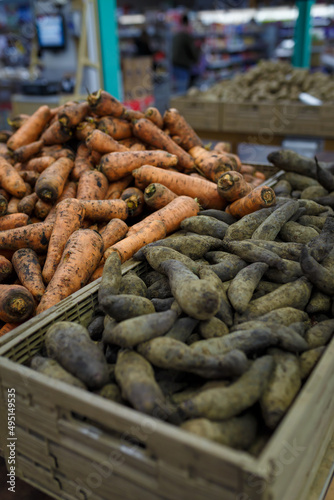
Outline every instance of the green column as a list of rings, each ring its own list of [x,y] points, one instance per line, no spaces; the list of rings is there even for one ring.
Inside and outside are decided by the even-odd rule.
[[[100,33],[100,38],[102,62],[104,85],[104,89],[118,99],[122,100],[122,82],[120,64],[118,37],[116,10],[116,0],[98,0],[98,6]]]
[[[296,67],[308,68],[310,66],[311,52],[311,8],[315,0],[301,0],[296,3],[299,10],[299,14],[296,21],[294,39],[295,43],[292,64]]]

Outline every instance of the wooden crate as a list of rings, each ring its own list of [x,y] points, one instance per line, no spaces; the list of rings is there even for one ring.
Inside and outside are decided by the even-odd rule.
[[[53,322],[66,319],[86,324],[90,321],[97,298],[99,284],[98,280],[77,292],[75,299],[42,313],[38,323],[26,328],[19,336],[9,341],[0,348],[0,446],[8,458],[7,390],[15,387],[16,399],[16,475],[58,499],[131,500],[136,499],[165,500],[306,500],[311,485],[334,431],[334,339],[330,344],[292,406],[259,458],[255,459],[245,452],[237,451],[196,436],[127,407],[104,399],[94,394],[49,378],[23,365],[41,348],[46,331]],[[140,276],[143,263],[135,269]]]
[[[193,128],[197,130],[220,131],[222,118],[221,118],[223,102],[210,102],[193,97],[181,96],[183,97],[175,97],[170,99],[170,108],[176,108],[184,117]]]
[[[334,106],[312,106],[299,103],[274,103],[263,102],[265,103],[225,103],[222,108],[220,130],[228,132],[237,132],[248,133],[251,135],[250,142],[256,138],[256,142],[261,142],[265,143],[269,142],[273,136],[280,135],[312,136],[317,137],[334,137],[334,129],[332,123],[332,118],[334,115]]]

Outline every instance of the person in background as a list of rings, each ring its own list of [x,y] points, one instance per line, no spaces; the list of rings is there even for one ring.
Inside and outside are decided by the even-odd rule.
[[[179,94],[185,93],[189,87],[191,74],[191,68],[198,62],[199,52],[194,43],[194,41],[190,33],[189,20],[187,14],[183,14],[181,21],[181,28],[179,32],[174,35],[172,43],[172,56],[173,76],[175,92]]]
[[[135,40],[136,48],[136,55],[139,56],[149,56],[153,55],[153,51],[151,50],[150,43],[150,38],[145,28],[141,33],[139,37]]]

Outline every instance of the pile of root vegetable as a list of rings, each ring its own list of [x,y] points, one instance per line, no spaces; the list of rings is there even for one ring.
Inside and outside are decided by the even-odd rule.
[[[202,100],[214,101],[218,100],[228,102],[263,102],[298,101],[300,93],[304,92],[308,93],[326,103],[334,103],[334,80],[332,76],[320,71],[311,72],[306,68],[294,68],[289,62],[260,61],[257,65],[248,70],[247,72],[238,74],[230,80],[225,80],[214,85],[209,90],[202,92],[196,88],[191,88],[186,95],[193,96],[199,96]]]
[[[143,113],[125,108],[122,103],[106,92],[100,90],[88,96],[87,101],[78,103],[71,102],[52,110],[45,106],[40,107],[32,116],[20,115],[9,120],[13,131],[0,131],[0,336],[34,315],[46,310],[88,283],[101,276],[105,260],[111,252],[117,251],[123,263],[145,244],[162,238],[178,230],[183,219],[197,214],[201,208],[225,210],[239,217],[245,213],[276,203],[273,190],[259,186],[266,177],[251,166],[242,165],[239,157],[228,152],[227,143],[217,143],[212,151],[204,147],[201,140],[176,109],[168,109],[163,116],[152,106]]]

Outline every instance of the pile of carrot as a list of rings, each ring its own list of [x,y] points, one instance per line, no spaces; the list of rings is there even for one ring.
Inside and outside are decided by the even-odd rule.
[[[62,299],[102,275],[105,260],[113,252],[117,252],[123,262],[144,246],[178,230],[184,219],[198,214],[201,209],[225,210],[237,218],[276,202],[272,189],[261,186],[266,177],[252,167],[242,164],[238,156],[230,153],[226,143],[218,143],[210,150],[176,109],[169,109],[162,115],[154,106],[141,113],[125,108],[122,103],[105,91],[100,90],[88,96],[85,102],[69,102],[55,109],[43,105],[30,116],[22,114],[8,120],[12,130],[0,132],[0,336],[29,318],[55,305]]]

